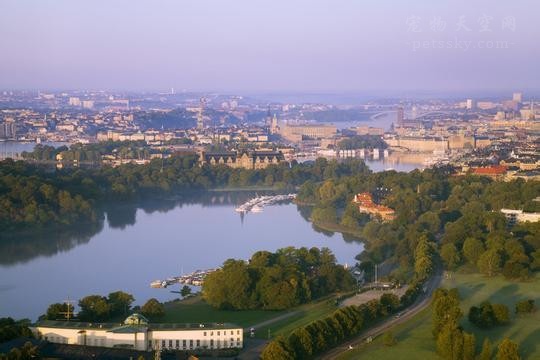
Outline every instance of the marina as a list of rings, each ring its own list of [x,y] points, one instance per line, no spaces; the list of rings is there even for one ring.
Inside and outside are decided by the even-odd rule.
[[[185,285],[202,286],[205,277],[209,274],[219,269],[217,268],[215,269],[201,270],[197,270],[189,274],[176,277],[171,277],[164,280],[155,280],[150,283],[150,287],[155,288],[165,288],[171,285],[178,284]]]
[[[262,212],[265,206],[288,202],[293,200],[296,198],[296,194],[285,194],[283,195],[263,196],[259,196],[254,198],[235,208],[235,212],[246,213],[250,212],[257,213]]]

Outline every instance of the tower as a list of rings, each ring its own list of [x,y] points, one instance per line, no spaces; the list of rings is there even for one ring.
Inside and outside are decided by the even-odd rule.
[[[276,115],[275,113],[272,119],[270,129],[270,133],[274,135],[279,133],[279,129],[278,120]]]
[[[197,129],[201,130],[202,129],[204,128],[204,118],[203,113],[205,105],[206,99],[203,97],[200,98],[200,103],[198,112],[197,117]]]

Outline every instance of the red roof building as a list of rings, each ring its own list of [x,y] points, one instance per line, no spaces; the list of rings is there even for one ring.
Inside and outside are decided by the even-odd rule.
[[[376,204],[373,200],[371,193],[364,192],[354,195],[353,203],[358,204],[358,208],[361,213],[366,213],[372,216],[379,216],[382,220],[387,221],[393,220],[395,217],[395,211],[387,206]]]

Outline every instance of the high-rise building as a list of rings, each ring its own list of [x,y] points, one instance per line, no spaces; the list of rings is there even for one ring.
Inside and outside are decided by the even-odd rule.
[[[404,123],[404,111],[403,107],[398,107],[397,112],[397,127],[403,127]]]
[[[469,110],[475,109],[476,107],[476,102],[472,99],[467,99],[466,104],[466,108]]]
[[[516,92],[514,93],[513,94],[513,101],[520,103],[522,102],[522,93],[520,92]]]
[[[90,100],[86,100],[82,101],[82,107],[86,109],[93,109],[94,105],[94,101]]]
[[[76,97],[70,97],[69,100],[69,105],[72,106],[81,106],[81,102],[80,98]]]

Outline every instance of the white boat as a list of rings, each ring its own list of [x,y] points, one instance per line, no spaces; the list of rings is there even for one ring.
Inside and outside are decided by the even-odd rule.
[[[263,208],[260,206],[256,205],[252,207],[251,211],[254,213],[259,213],[263,211]]]

